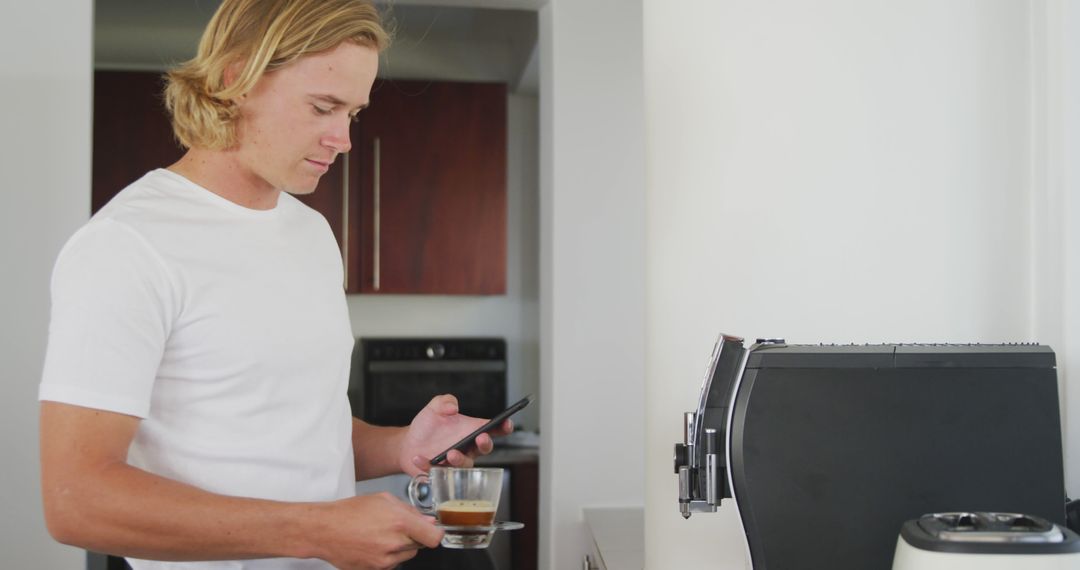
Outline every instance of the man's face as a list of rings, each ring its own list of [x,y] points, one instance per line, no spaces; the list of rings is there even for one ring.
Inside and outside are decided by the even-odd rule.
[[[347,152],[351,146],[349,131],[352,119],[367,104],[378,65],[378,52],[372,48],[345,42],[332,50],[302,58],[279,70],[265,74],[240,102],[239,144],[236,149],[236,156],[245,177],[251,177],[254,185],[300,194],[311,193],[338,154]]]

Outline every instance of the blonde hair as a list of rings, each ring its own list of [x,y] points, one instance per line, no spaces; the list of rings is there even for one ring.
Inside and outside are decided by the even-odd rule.
[[[204,31],[196,57],[166,73],[165,102],[171,117],[175,138],[186,148],[196,147],[221,151],[236,145],[237,100],[252,89],[263,74],[282,68],[301,57],[333,49],[346,40],[381,51],[390,45],[390,35],[378,10],[368,0],[224,0]],[[225,84],[226,70],[242,66],[229,85]]]

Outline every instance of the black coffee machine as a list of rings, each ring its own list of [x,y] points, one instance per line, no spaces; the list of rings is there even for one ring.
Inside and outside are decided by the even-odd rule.
[[[726,497],[739,512],[754,570],[890,569],[901,525],[926,513],[954,511],[1022,512],[1065,525],[1065,504],[1062,446],[1054,352],[1048,347],[1030,344],[998,345],[910,344],[856,345],[790,345],[779,339],[760,339],[748,349],[739,337],[724,335],[717,342],[695,411],[684,416],[684,442],[674,446],[680,510],[685,518],[694,513],[714,512]]]

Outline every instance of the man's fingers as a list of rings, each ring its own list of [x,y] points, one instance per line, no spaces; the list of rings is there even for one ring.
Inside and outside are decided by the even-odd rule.
[[[417,515],[409,519],[409,524],[405,531],[410,539],[421,545],[431,548],[437,547],[440,543],[444,533],[442,529],[434,524],[435,518]]]
[[[494,446],[491,436],[484,432],[475,439],[475,445],[480,454],[488,454],[493,450]]]
[[[512,421],[508,419],[499,426],[489,432],[481,434],[474,439],[474,444],[478,454],[483,455],[491,453],[494,449],[494,443],[492,436],[506,435],[513,432],[513,425]],[[477,454],[469,454],[474,457]]]
[[[393,551],[395,553],[403,553],[414,552],[417,550],[427,548],[425,545],[410,537],[406,537],[403,545],[399,548]]]
[[[439,414],[451,416],[457,414],[459,411],[459,405],[456,397],[451,394],[443,394],[433,398],[432,403],[434,404],[434,408]]]
[[[412,458],[412,463],[420,472],[424,472],[426,473],[431,466],[430,462],[430,458],[426,458],[422,456],[418,455]],[[414,473],[410,475],[416,475]]]
[[[473,459],[469,456],[457,450],[451,450],[447,456],[447,462],[454,467],[466,468],[474,466]]]

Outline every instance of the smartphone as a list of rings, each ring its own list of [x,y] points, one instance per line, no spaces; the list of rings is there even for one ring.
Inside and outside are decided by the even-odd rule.
[[[437,465],[446,461],[448,453],[452,450],[456,449],[463,452],[472,444],[477,436],[494,428],[502,424],[502,422],[531,403],[533,396],[528,395],[495,416],[489,421],[479,428],[463,438],[429,461],[431,465]]]

